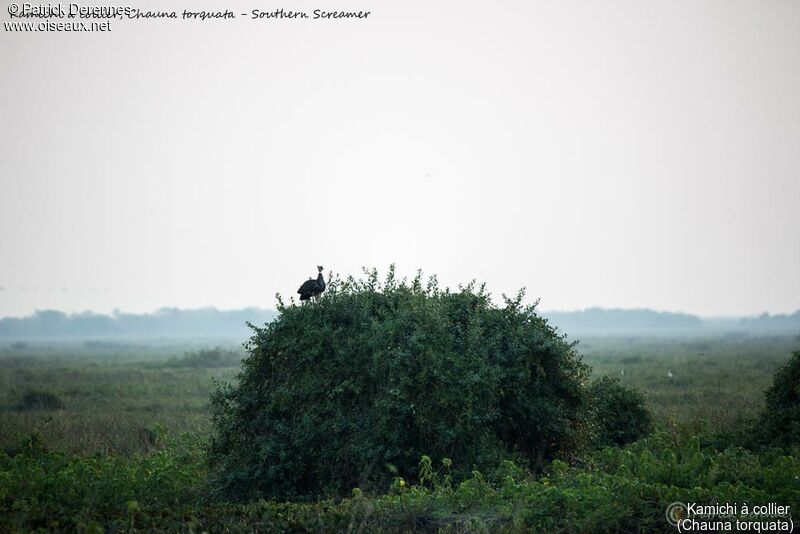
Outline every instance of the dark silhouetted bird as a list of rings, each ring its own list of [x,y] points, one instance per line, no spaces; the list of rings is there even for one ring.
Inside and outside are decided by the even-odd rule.
[[[300,296],[300,301],[307,301],[312,298],[316,298],[325,290],[326,286],[322,273],[323,267],[318,265],[318,277],[315,279],[309,279],[301,285],[297,292]]]

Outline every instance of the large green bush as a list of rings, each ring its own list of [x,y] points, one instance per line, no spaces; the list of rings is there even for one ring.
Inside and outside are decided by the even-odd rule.
[[[304,306],[285,306],[279,301],[279,318],[254,331],[237,385],[220,387],[213,399],[216,432],[210,452],[217,485],[226,496],[238,498],[268,497],[282,499],[347,494],[354,486],[382,488],[395,474],[413,479],[421,454],[436,459],[451,458],[464,476],[473,469],[489,469],[508,456],[515,456],[532,468],[539,468],[544,460],[573,452],[586,434],[580,414],[585,412],[586,392],[582,385],[589,372],[572,346],[528,306],[521,305],[522,294],[496,307],[484,289],[470,285],[455,292],[439,289],[434,276],[424,285],[420,275],[410,282],[396,280],[392,268],[383,284],[372,270],[365,279],[332,280],[320,301]]]

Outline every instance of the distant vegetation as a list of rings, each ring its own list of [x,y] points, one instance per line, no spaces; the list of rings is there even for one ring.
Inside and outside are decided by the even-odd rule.
[[[243,356],[242,352],[238,351],[223,349],[218,347],[214,349],[204,349],[187,353],[180,357],[171,358],[162,364],[166,367],[215,368],[219,368],[230,367],[238,365]]]
[[[730,318],[705,318],[683,313],[659,312],[647,309],[613,309],[592,308],[581,311],[552,311],[541,314],[562,330],[578,337],[604,335],[616,336],[623,335],[641,336],[656,335],[703,336],[723,334],[753,335],[782,334],[800,334],[800,310],[790,314],[771,315],[766,313],[758,316]]]
[[[681,313],[659,312],[647,309],[633,309],[635,310],[591,308],[582,311],[560,312],[556,311],[545,314],[548,318],[565,331],[570,332],[577,330],[583,331],[589,329],[631,330],[635,331],[650,330],[675,330],[698,329],[704,327],[704,321],[699,317],[693,315]]]
[[[18,406],[18,410],[58,410],[64,408],[64,403],[58,396],[50,392],[34,391],[29,391],[22,396],[21,401]]]
[[[50,340],[103,339],[175,339],[246,338],[250,333],[245,324],[249,321],[258,324],[273,320],[275,311],[251,308],[231,311],[222,311],[211,308],[194,310],[185,310],[166,308],[151,314],[134,314],[118,313],[110,316],[92,313],[67,314],[57,311],[40,311],[29,317],[0,319],[0,339],[46,341]]]
[[[0,319],[0,339],[16,344],[18,350],[25,350],[25,341],[106,340],[134,340],[161,339],[168,340],[213,339],[240,340],[250,336],[245,323],[263,324],[274,319],[277,311],[253,308],[225,311],[213,309],[185,310],[166,308],[151,314],[131,314],[119,313],[108,315],[90,313],[68,314],[56,311],[40,311],[29,317]],[[648,336],[653,335],[690,335],[697,336],[723,334],[751,335],[786,334],[800,335],[800,311],[787,315],[769,315],[735,318],[702,318],[688,314],[661,312],[645,309],[639,310],[593,309],[566,312],[552,311],[539,313],[554,325],[574,338],[603,335],[617,336],[622,335]]]

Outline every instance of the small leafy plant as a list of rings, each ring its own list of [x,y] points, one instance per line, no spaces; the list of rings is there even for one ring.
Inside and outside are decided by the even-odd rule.
[[[772,384],[765,394],[765,409],[755,429],[754,435],[760,437],[762,444],[783,447],[800,446],[800,351],[795,351],[788,363],[775,373]]]
[[[606,376],[594,381],[589,388],[591,418],[596,446],[623,446],[643,438],[653,429],[653,418],[646,405],[646,401],[643,395],[636,390],[624,387],[618,379]]]

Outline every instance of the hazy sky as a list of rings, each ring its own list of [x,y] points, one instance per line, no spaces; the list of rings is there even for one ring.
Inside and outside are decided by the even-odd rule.
[[[646,307],[711,315],[793,311],[800,307],[800,6],[795,0],[578,1],[304,0],[211,2],[195,0],[133,3],[139,8],[170,9],[368,9],[373,13],[363,21],[114,21],[111,33],[0,33],[0,316],[27,314],[37,309],[150,311],[163,306],[273,307],[275,291],[290,296],[318,265],[345,274],[395,262],[404,275],[422,268],[450,286],[477,277],[497,295],[523,286],[547,308]],[[0,20],[9,21],[5,2]]]

